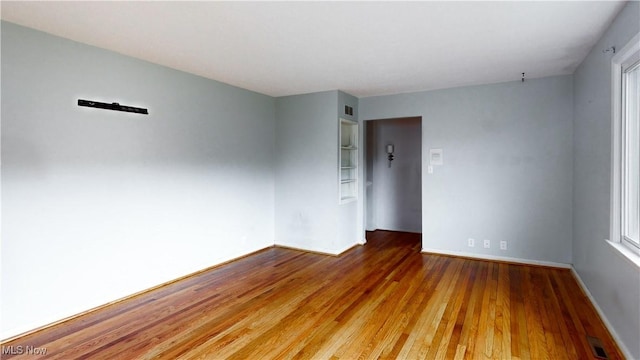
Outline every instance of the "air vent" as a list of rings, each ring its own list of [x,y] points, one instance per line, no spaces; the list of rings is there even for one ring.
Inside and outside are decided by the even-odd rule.
[[[347,105],[345,105],[345,114],[348,115],[353,116],[353,108]]]
[[[587,339],[590,346],[592,350],[593,355],[597,358],[600,359],[608,359],[608,357],[606,353],[602,344],[601,340],[597,338],[588,336]]]

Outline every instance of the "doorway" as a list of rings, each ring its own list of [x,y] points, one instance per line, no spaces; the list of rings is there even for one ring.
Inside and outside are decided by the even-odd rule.
[[[366,231],[383,230],[417,233],[422,233],[422,117],[417,117],[370,120],[364,122],[365,147],[364,160],[364,189],[365,227]]]

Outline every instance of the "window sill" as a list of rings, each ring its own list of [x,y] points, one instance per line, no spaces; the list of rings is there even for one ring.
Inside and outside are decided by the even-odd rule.
[[[624,258],[638,269],[640,269],[640,256],[631,250],[626,247],[625,245],[608,240],[605,240],[620,256]]]

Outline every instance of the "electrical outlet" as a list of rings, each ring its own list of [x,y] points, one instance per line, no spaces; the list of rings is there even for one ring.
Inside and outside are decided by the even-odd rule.
[[[484,248],[490,248],[490,240],[486,239],[484,241]]]
[[[500,241],[500,250],[507,250],[507,241]]]
[[[475,245],[475,240],[473,238],[469,238],[468,241],[468,247],[474,247]]]

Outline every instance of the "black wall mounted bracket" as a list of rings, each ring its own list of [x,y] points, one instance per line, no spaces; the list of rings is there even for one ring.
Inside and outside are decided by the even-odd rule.
[[[148,110],[145,108],[141,108],[129,106],[121,105],[118,103],[106,103],[88,100],[78,99],[78,106],[90,107],[110,110],[127,112],[131,112],[141,114],[148,114]]]

